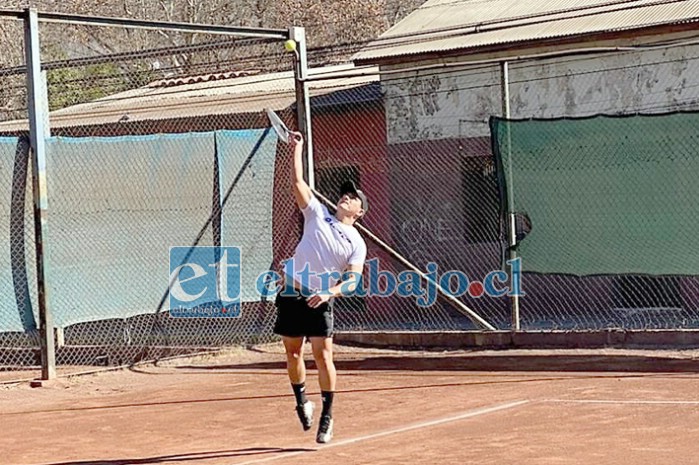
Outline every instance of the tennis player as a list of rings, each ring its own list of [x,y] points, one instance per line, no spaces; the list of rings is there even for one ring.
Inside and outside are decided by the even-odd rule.
[[[290,142],[294,152],[293,157],[292,190],[297,203],[304,216],[304,225],[302,237],[294,253],[292,267],[285,266],[285,292],[280,292],[276,297],[277,317],[273,332],[282,336],[286,353],[288,373],[296,400],[296,411],[305,432],[312,428],[314,404],[305,397],[305,364],[303,354],[305,337],[310,341],[313,354],[318,370],[322,401],[322,409],[316,439],[320,443],[328,443],[333,437],[332,407],[336,383],[336,372],[333,360],[333,302],[336,297],[353,292],[359,283],[367,252],[366,244],[353,224],[368,211],[367,197],[350,180],[341,186],[341,196],[334,215],[313,195],[303,176],[303,139],[301,133],[293,133]]]

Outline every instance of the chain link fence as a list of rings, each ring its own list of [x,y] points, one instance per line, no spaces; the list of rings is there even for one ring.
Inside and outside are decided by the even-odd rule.
[[[52,27],[72,27],[76,37],[94,37],[105,29],[92,26],[42,24],[42,47],[52,138],[48,145],[49,218],[46,241],[50,306],[56,323],[57,361],[62,373],[88,366],[119,365],[221,348],[234,344],[273,341],[274,304],[265,298],[245,296],[238,318],[173,318],[168,309],[168,249],[172,246],[239,246],[256,268],[280,271],[281,261],[293,254],[303,223],[290,191],[291,160],[284,144],[271,148],[264,108],[275,109],[291,128],[297,125],[293,54],[284,51],[279,41],[199,36],[196,42],[183,33],[167,36],[155,31],[111,31],[126,35],[133,47],[125,52],[58,47]],[[328,50],[311,51],[308,62],[329,78],[310,82],[315,188],[333,203],[343,180],[354,179],[370,198],[371,208],[361,225],[381,239],[381,244],[367,236],[368,258],[378,260],[375,270],[397,274],[416,268],[459,271],[471,281],[455,301],[440,297],[422,307],[415,299],[395,295],[346,298],[336,302],[338,331],[419,331],[482,330],[471,312],[498,330],[513,328],[511,297],[484,294],[483,281],[489,273],[502,269],[508,239],[488,121],[503,114],[501,65],[456,66],[412,71],[327,65]],[[571,56],[509,64],[511,118],[550,118],[697,110],[697,48],[691,46],[603,55]],[[21,49],[2,60],[0,139],[3,242],[0,264],[3,290],[0,305],[0,365],[4,370],[39,366],[31,172],[27,139],[26,82]],[[696,275],[669,276],[637,275],[576,276],[525,272],[522,278],[521,327],[527,330],[696,328],[699,281]],[[21,22],[1,19],[4,37],[22,37]]]
[[[3,329],[0,338],[0,365],[15,369],[26,366],[38,365],[41,361],[36,357],[40,346],[38,327],[39,316],[31,302],[36,302],[36,266],[32,200],[31,171],[29,144],[27,138],[3,137],[0,140],[1,167],[0,174],[0,187],[3,193],[3,201],[0,210],[0,217],[4,227],[0,257],[0,313]]]
[[[571,56],[509,63],[506,82],[500,64],[409,70],[384,68],[367,90],[374,88],[375,101],[356,96],[357,105],[347,105],[343,120],[322,124],[323,113],[314,107],[314,138],[328,141],[329,149],[316,142],[316,172],[321,190],[330,193],[343,177],[353,177],[379,206],[363,223],[423,270],[428,262],[438,263],[440,270],[459,270],[473,280],[481,280],[492,270],[504,269],[508,248],[508,216],[501,214],[500,188],[490,135],[489,118],[504,115],[503,88],[508,86],[510,118],[551,120],[598,115],[654,114],[699,109],[696,78],[697,46],[686,46],[580,56]],[[636,259],[651,261],[645,272],[570,275],[566,272],[523,273],[521,284],[526,295],[520,298],[520,323],[523,330],[678,329],[698,327],[697,270],[669,276],[637,243]],[[390,315],[397,329],[416,327],[423,329],[474,329],[470,318],[444,319],[441,306],[423,308],[403,302],[403,308],[384,299],[373,304],[380,315]],[[513,328],[512,298],[479,296],[468,291],[460,300],[499,330]],[[580,148],[598,136],[573,130],[553,136],[540,131],[527,136],[542,145],[554,145],[561,161],[584,156]],[[591,209],[595,200],[583,192],[572,192],[575,182],[563,183],[553,197],[572,196]],[[657,212],[639,203],[633,223],[642,228],[658,221]],[[688,155],[684,148],[694,139],[687,129],[683,147],[660,141],[659,149],[670,151],[667,156],[678,160]],[[638,139],[642,130],[607,136],[600,144],[616,145],[624,153],[624,139]],[[680,204],[691,196],[691,184],[675,185],[677,179],[664,179]],[[525,215],[516,217],[518,241],[534,227]],[[596,220],[580,209],[567,212],[582,223]],[[553,231],[558,225],[554,214],[551,223],[537,225]],[[371,328],[371,322],[352,322],[353,328]],[[671,236],[675,253],[683,254],[682,246]],[[582,259],[596,261],[592,247]],[[534,196],[540,189],[528,185],[527,195]],[[448,315],[459,312],[453,305],[446,305]],[[673,211],[693,215],[676,204]],[[430,324],[410,326],[416,320]],[[611,196],[603,201],[619,202]],[[645,189],[641,184],[630,189]],[[674,169],[682,171],[679,161]],[[521,258],[526,267],[526,253]]]
[[[76,153],[90,153],[90,160],[76,160],[69,168],[56,160],[50,186],[53,224],[65,208],[65,228],[49,224],[50,245],[71,257],[56,257],[56,263],[66,264],[79,250],[86,256],[101,256],[114,265],[94,269],[86,259],[82,275],[89,276],[89,284],[58,270],[52,271],[54,285],[63,284],[61,293],[55,292],[56,308],[63,304],[66,314],[75,315],[69,304],[78,295],[90,295],[96,300],[86,307],[90,314],[65,327],[65,347],[56,363],[67,365],[118,365],[227,347],[235,344],[271,341],[272,305],[245,289],[238,318],[175,318],[168,307],[167,257],[169,246],[239,246],[247,270],[262,272],[274,266],[272,235],[284,230],[285,225],[273,224],[272,207],[281,212],[291,209],[291,199],[280,198],[273,189],[276,165],[272,133],[263,130],[268,125],[262,109],[285,110],[294,103],[292,60],[279,44],[260,40],[216,41],[214,37],[199,37],[207,45],[150,51],[145,63],[142,54],[109,61],[103,78],[83,67],[89,78],[73,82],[75,73],[57,74],[68,78],[49,80],[49,97],[64,94],[69,85],[102,89],[106,80],[127,88],[90,102],[92,109],[73,105],[56,112],[66,123],[56,133],[91,141],[91,148]],[[85,200],[97,197],[104,202],[103,208],[85,209]],[[73,125],[75,117],[91,119],[91,124]],[[249,275],[243,275],[244,285],[253,286]],[[158,43],[154,38],[143,38],[144,43]],[[109,314],[130,315],[113,319]],[[80,209],[77,221],[71,213]]]
[[[278,144],[262,109],[271,108],[290,118],[296,99],[292,55],[285,51],[279,39],[231,39],[199,33],[195,43],[187,33],[116,30],[133,44],[144,44],[130,51],[105,54],[104,50],[61,46],[49,39],[58,36],[56,27],[71,28],[76,37],[96,37],[106,32],[104,27],[41,23],[42,66],[50,114],[50,133],[46,149],[49,211],[44,240],[48,305],[55,324],[56,362],[61,374],[96,366],[112,366],[218,349],[236,344],[272,341],[273,305],[255,293],[253,276],[274,268],[283,247],[273,243],[273,235],[283,236],[289,226],[272,217],[273,209],[285,218],[292,209],[292,199],[274,189],[275,180],[281,176],[284,147]],[[17,63],[8,63],[1,74],[20,83],[12,96],[13,105],[21,102],[24,112],[5,113],[0,125],[2,161],[3,223],[11,227],[0,265],[3,275],[1,368],[15,370],[36,368],[41,364],[39,338],[30,154],[27,137],[26,75],[20,50]],[[169,248],[238,246],[248,266],[241,277],[244,283],[240,313],[218,318],[174,317],[169,306]],[[21,20],[10,24],[22,38]]]
[[[699,89],[696,77],[699,64],[699,48],[695,44],[579,57],[570,57],[512,64],[510,69],[511,115],[513,119],[587,117],[595,115],[620,115],[653,114],[699,110]],[[699,321],[699,306],[697,298],[699,283],[696,266],[692,274],[666,275],[658,262],[651,260],[655,250],[643,250],[647,245],[629,238],[629,245],[637,248],[629,255],[647,261],[647,273],[639,273],[575,276],[559,274],[525,273],[523,278],[527,296],[521,299],[523,329],[599,329],[614,328],[642,330],[696,328]],[[615,158],[631,159],[640,156],[638,140],[646,135],[641,131],[630,131],[607,139],[608,145],[616,148]],[[630,238],[647,233],[664,213],[653,210],[652,205],[637,203],[637,207],[624,213],[626,219],[631,216],[639,230],[630,234]],[[680,146],[693,136],[690,128],[684,135],[665,142],[657,139],[649,142],[675,160],[672,165],[681,170],[684,157],[697,155]],[[564,136],[558,142],[561,147],[560,157],[574,158],[591,139],[603,137],[601,132],[584,140]],[[691,191],[691,186],[672,176],[663,182],[673,185],[670,209],[675,209]],[[675,243],[675,253],[682,255],[684,246],[676,244],[681,231],[673,231],[666,240]],[[651,163],[645,183],[656,178],[660,167]],[[632,200],[609,197],[600,207]],[[580,224],[593,220],[594,215],[584,216],[584,210],[579,210]],[[595,247],[591,247],[586,258],[594,260],[603,258],[595,255]],[[630,191],[644,190],[641,181],[629,187]],[[591,196],[583,203],[589,207],[595,201]],[[659,193],[665,188],[658,184],[652,191]],[[572,195],[569,190],[560,190],[560,196]],[[632,170],[628,170],[626,182],[631,182]],[[683,215],[694,216],[693,212],[684,210]],[[586,199],[585,192],[577,194]],[[619,221],[609,217],[610,223]]]
[[[39,350],[40,346],[38,313],[32,303],[37,301],[36,266],[33,216],[33,200],[31,180],[32,172],[30,157],[29,142],[25,135],[10,134],[0,137],[0,188],[2,200],[0,204],[0,221],[2,225],[2,235],[0,239],[0,319],[2,326],[0,333],[0,369],[18,370],[40,365]],[[0,59],[0,117],[2,121],[27,118],[25,74],[21,71],[24,64],[22,41],[16,39],[24,36],[21,22],[0,16],[0,41],[3,45],[3,53]]]
[[[365,82],[348,91],[337,80],[316,84],[312,92],[314,160],[317,189],[334,202],[339,198],[339,187],[345,179],[353,179],[369,197],[371,208],[361,224],[389,245],[393,251],[387,251],[369,239],[369,257],[378,258],[378,269],[391,272],[395,276],[409,270],[396,256],[401,257],[425,272],[431,262],[438,268],[437,277],[450,270],[458,270],[471,277],[482,277],[499,266],[498,196],[495,173],[489,146],[485,141],[442,136],[425,129],[417,137],[407,136],[417,123],[413,120],[417,106],[432,105],[440,97],[420,79],[376,75],[365,77]],[[440,297],[430,306],[419,306],[417,298],[372,296],[343,302],[341,308],[351,307],[350,318],[339,317],[340,328],[347,330],[406,330],[427,331],[479,329],[464,307],[478,314],[493,326],[504,329],[510,327],[508,300],[482,295],[472,296],[467,293],[457,298],[461,306]],[[438,121],[459,127],[460,109],[454,109],[452,122],[446,114]],[[333,83],[334,91],[328,95],[325,86]]]

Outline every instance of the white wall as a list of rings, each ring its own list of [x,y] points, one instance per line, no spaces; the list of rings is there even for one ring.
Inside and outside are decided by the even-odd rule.
[[[603,55],[552,58],[544,61],[512,62],[510,68],[511,117],[516,118],[553,118],[567,116],[587,116],[601,113],[618,114],[662,112],[699,109],[699,46],[684,46],[635,52],[619,52]],[[490,115],[501,115],[500,67],[493,66],[453,71],[441,69],[382,76],[382,84],[386,93],[386,106],[389,143],[446,138],[488,136],[489,132],[487,121]]]

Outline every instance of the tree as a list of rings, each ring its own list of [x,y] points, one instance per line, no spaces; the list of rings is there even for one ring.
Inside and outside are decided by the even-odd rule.
[[[114,27],[81,26],[56,23],[41,23],[42,62],[63,61],[65,65],[49,73],[51,107],[56,108],[98,97],[108,92],[137,87],[155,79],[220,71],[275,70],[289,67],[280,44],[265,45],[260,41],[255,42],[225,39],[220,36]],[[114,0],[108,3],[101,0],[5,0],[4,9],[21,9],[31,6],[41,11],[165,21],[285,29],[292,25],[305,27],[312,65],[344,62],[367,42],[372,40],[421,4],[423,0]],[[16,20],[4,21],[0,17],[0,45],[4,53],[0,57],[0,72],[23,64],[22,23]],[[20,84],[0,89],[0,120],[14,117],[13,108],[22,108],[24,98],[23,75],[12,79]],[[109,63],[96,63],[75,67],[74,60],[81,58],[114,56]],[[148,57],[136,58],[118,55],[166,48],[162,53],[154,52]],[[211,44],[197,49],[197,44]]]
[[[47,78],[49,110],[54,110],[91,101],[126,90],[130,87],[118,68],[114,63],[102,63],[80,67],[69,67],[52,70],[47,72]]]

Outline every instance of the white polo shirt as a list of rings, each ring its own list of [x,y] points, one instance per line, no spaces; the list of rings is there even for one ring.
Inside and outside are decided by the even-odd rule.
[[[317,199],[312,195],[306,208],[302,210],[304,218],[304,228],[301,240],[297,246],[293,258],[294,262],[294,278],[300,285],[303,281],[300,277],[300,273],[306,264],[312,273],[306,284],[313,291],[322,291],[337,284],[339,279],[330,279],[327,286],[324,286],[318,274],[333,272],[337,272],[341,275],[350,265],[363,265],[366,258],[367,250],[365,242],[355,227],[342,223],[323,205]]]

